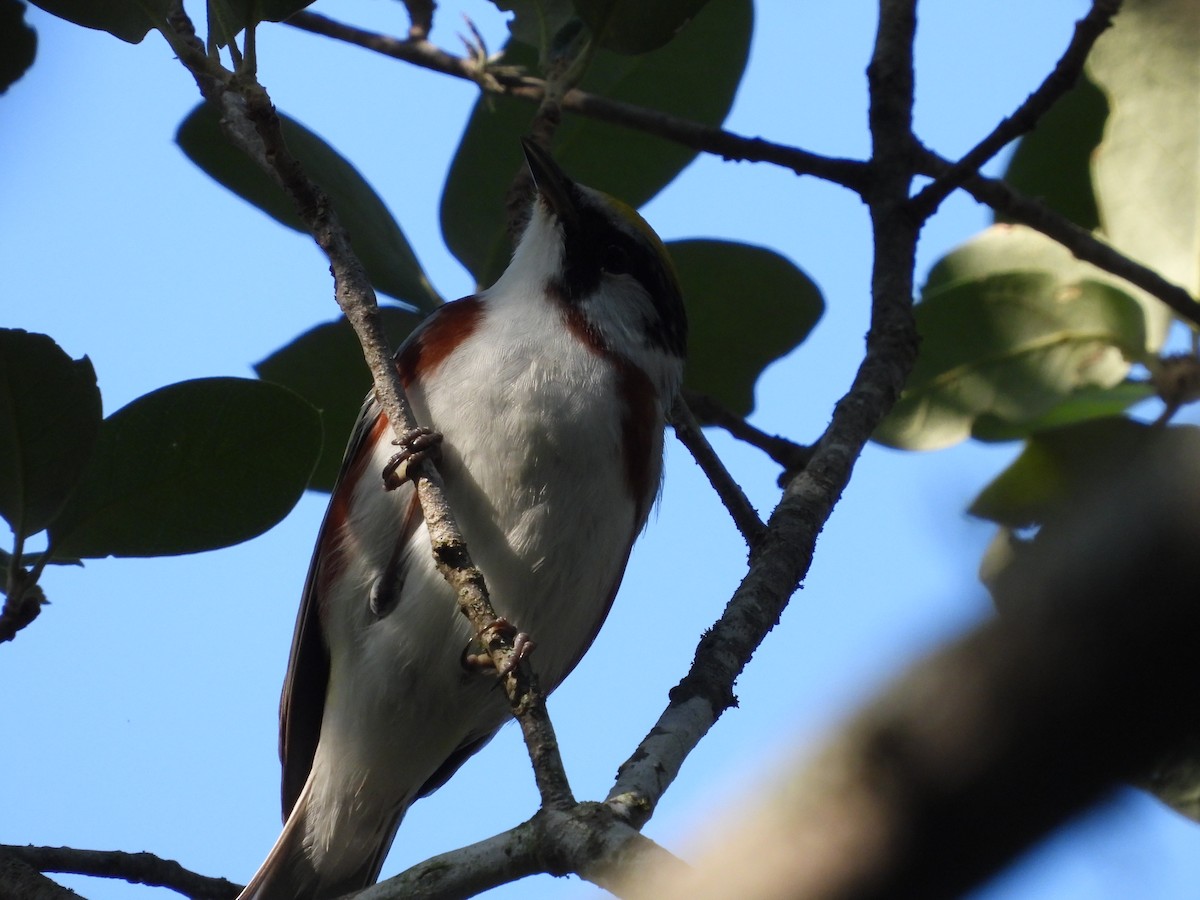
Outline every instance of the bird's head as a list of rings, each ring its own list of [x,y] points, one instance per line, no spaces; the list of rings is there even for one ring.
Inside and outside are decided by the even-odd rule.
[[[677,391],[686,348],[687,322],[676,272],[663,242],[633,208],[611,196],[572,181],[544,149],[529,141],[523,141],[525,155],[537,192],[531,216],[516,250],[509,274],[525,279],[537,278],[546,294],[564,307],[569,325],[599,351],[616,354],[641,368],[667,396]]]

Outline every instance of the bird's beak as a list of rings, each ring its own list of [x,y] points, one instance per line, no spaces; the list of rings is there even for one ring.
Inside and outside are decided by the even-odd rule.
[[[547,206],[568,230],[577,222],[578,215],[573,197],[573,184],[547,151],[528,138],[522,138],[521,142],[532,179],[543,201]]]

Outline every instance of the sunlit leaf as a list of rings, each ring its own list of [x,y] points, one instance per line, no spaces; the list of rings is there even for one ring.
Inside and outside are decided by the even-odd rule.
[[[176,383],[145,395],[105,419],[94,452],[77,489],[50,527],[50,550],[56,558],[172,555],[213,549],[244,541],[270,528],[290,510],[304,490],[322,445],[319,414],[296,394],[276,385],[249,379],[213,378]]]
[[[94,447],[101,420],[101,399],[92,365],[87,356],[73,361],[49,336],[11,329],[0,329],[0,513],[18,535],[27,536],[40,532],[50,524],[74,488]]]
[[[1035,433],[1092,419],[1110,418],[1122,414],[1138,403],[1155,395],[1155,388],[1147,381],[1126,381],[1112,386],[1088,386],[1075,391],[1043,414],[1018,422],[996,418],[987,414],[980,415],[974,422],[971,436],[979,440],[994,442],[1022,439]]]
[[[752,25],[752,7],[749,0],[726,0],[709,4],[674,40],[660,50],[634,57],[598,51],[581,85],[584,90],[705,124],[719,125],[730,108],[747,59]],[[441,203],[442,229],[449,248],[482,285],[490,285],[506,266],[512,251],[506,228],[505,199],[511,182],[524,163],[518,138],[527,133],[535,108],[532,104],[511,98],[489,97],[477,102],[453,162]],[[554,140],[554,156],[573,179],[611,194],[636,207],[642,205],[674,178],[697,154],[680,144],[590,118],[566,114]],[[538,53],[524,44],[510,42],[502,62],[534,69]]]
[[[1096,156],[1094,176],[1101,222],[1106,236],[1116,247],[1196,295],[1200,293],[1200,4],[1192,0],[1125,0],[1113,26],[1098,41],[1088,61],[1087,72],[1108,96],[1112,111]]]
[[[428,312],[442,301],[428,281],[405,236],[383,202],[353,166],[321,138],[287,116],[280,116],[285,142],[311,178],[326,191],[351,238],[351,242],[376,289]],[[200,104],[181,124],[175,139],[191,160],[211,177],[286,226],[307,234],[290,197],[243,153],[231,145],[220,130],[217,111],[208,104]]]
[[[1093,278],[1094,268],[1075,261],[1064,249],[1025,227],[994,226],[942,259],[931,271],[915,313],[923,342],[917,363],[898,404],[874,436],[880,442],[910,449],[932,449],[949,446],[973,434],[977,420],[984,420],[979,436],[994,436],[1006,426],[1023,435],[1033,423],[1087,389],[1110,389],[1124,381],[1131,361],[1146,358],[1143,307],[1112,278]]]
[[[303,398],[320,412],[326,438],[319,461],[308,485],[314,490],[331,491],[339,472],[346,443],[365,397],[371,386],[371,379],[358,341],[351,326],[342,318],[315,327],[255,365],[255,370],[262,379],[285,386]],[[418,323],[418,316],[400,309],[383,307],[380,311],[390,345],[395,349]]]
[[[754,385],[766,366],[801,344],[819,319],[825,306],[819,290],[809,277],[783,256],[761,247],[716,240],[673,241],[667,245],[677,268],[689,317],[688,361],[685,372],[686,386],[709,395],[739,415],[747,415],[754,409]]]

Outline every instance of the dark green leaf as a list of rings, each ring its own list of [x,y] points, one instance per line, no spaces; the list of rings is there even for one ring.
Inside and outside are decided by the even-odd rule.
[[[1094,420],[1046,431],[1033,436],[1015,461],[983,490],[968,510],[971,514],[1013,528],[1041,525],[1057,519],[1077,504],[1080,497],[1099,491],[1129,470],[1141,456],[1160,446],[1181,454],[1200,455],[1200,429],[1190,426],[1155,428],[1124,418]]]
[[[658,49],[674,38],[706,4],[709,0],[676,0],[648,3],[643,0],[574,0],[577,11],[602,47],[623,54],[639,54]]]
[[[309,174],[328,194],[375,288],[427,312],[442,302],[428,281],[404,235],[378,195],[348,161],[322,139],[293,120],[281,115],[281,125],[287,145]],[[220,129],[217,111],[207,104],[200,104],[181,124],[175,140],[195,164],[217,181],[286,226],[307,234],[291,199],[259,167],[226,140]]]
[[[1101,91],[1086,78],[1080,78],[1075,87],[1061,98],[1039,122],[1035,130],[1021,139],[1005,173],[1005,180],[1026,194],[1037,198],[1089,231],[1096,229],[1100,223],[1091,178],[1091,158],[1101,139],[1109,107]],[[1012,221],[1002,214],[996,214],[996,222]]]
[[[514,13],[513,18],[509,22],[509,29],[512,37],[531,47],[541,50],[550,48],[556,35],[572,20],[578,23],[574,6],[571,0],[491,0],[500,10]]]
[[[91,361],[86,357],[73,361],[50,337],[18,330],[0,329],[0,513],[18,535],[27,536],[40,532],[50,524],[73,489],[94,447],[101,420],[101,399]]]
[[[711,396],[738,415],[747,416],[754,408],[754,383],[768,364],[794,349],[805,339],[823,312],[824,303],[818,287],[789,260],[766,248],[717,240],[688,240],[668,243],[682,287],[689,318],[688,360],[686,370],[686,386]]]
[[[208,0],[210,36],[222,47],[228,45],[239,32],[262,21],[280,22],[311,4],[315,0]]]
[[[255,365],[255,371],[265,380],[284,385],[320,411],[326,438],[320,459],[312,475],[309,486],[314,490],[331,491],[341,466],[344,448],[372,382],[359,343],[350,325],[343,318],[317,326]],[[395,349],[418,323],[418,316],[399,309],[384,306],[380,311],[390,345]]]
[[[213,549],[241,542],[262,533],[284,517],[302,494],[321,448],[321,428],[318,413],[298,396],[279,386],[249,379],[211,378],[170,385],[137,399],[105,420],[94,453],[79,486],[50,528],[51,552],[56,558],[173,555]]]
[[[105,31],[132,44],[139,43],[149,31],[165,20],[172,5],[172,0],[31,0],[33,4],[52,14],[82,26]]]
[[[5,93],[10,86],[17,81],[34,62],[37,44],[37,33],[23,21],[26,7],[20,0],[0,0],[0,94]]]
[[[720,125],[729,109],[746,63],[753,20],[750,0],[722,0],[710,4],[671,43],[659,50],[633,58],[599,50],[580,86],[587,91],[710,125]],[[442,228],[448,246],[482,286],[491,284],[505,268],[512,252],[506,229],[505,199],[509,186],[523,162],[519,139],[527,131],[536,107],[518,99],[500,97],[481,99],[475,107],[451,167],[441,205]],[[554,155],[569,175],[580,182],[605,191],[637,208],[674,178],[696,155],[696,151],[672,142],[582,116],[567,116],[556,134]],[[534,49],[513,41],[505,52],[504,63],[533,69],[538,58]]]

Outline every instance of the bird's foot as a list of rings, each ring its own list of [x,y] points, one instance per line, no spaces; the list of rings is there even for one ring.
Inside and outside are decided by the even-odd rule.
[[[515,670],[520,663],[536,649],[536,644],[527,633],[518,631],[509,621],[501,617],[483,630],[463,654],[463,666],[471,671],[496,670],[497,677],[503,678]],[[513,652],[504,666],[497,670],[487,650],[487,643],[495,633],[512,640]]]
[[[413,466],[428,459],[437,459],[443,438],[441,433],[425,427],[417,427],[398,439],[392,441],[393,445],[398,445],[401,449],[390,458],[383,468],[382,474],[384,489],[388,491],[398,488],[410,479],[410,471]]]

